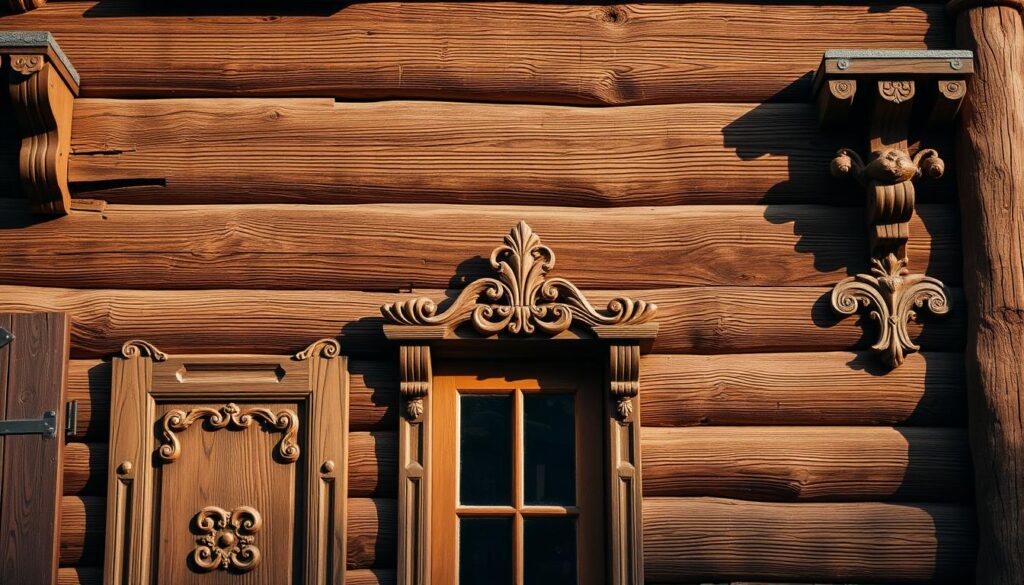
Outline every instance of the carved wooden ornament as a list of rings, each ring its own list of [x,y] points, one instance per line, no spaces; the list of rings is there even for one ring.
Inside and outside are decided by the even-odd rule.
[[[192,559],[198,569],[204,571],[219,569],[246,572],[257,566],[261,560],[261,552],[255,544],[255,534],[261,530],[263,522],[261,516],[257,510],[249,506],[242,506],[229,511],[216,506],[209,506],[204,508],[196,515],[195,524],[197,531],[202,534],[196,539],[197,545],[193,552]]]
[[[950,306],[948,291],[941,281],[919,274],[911,274],[908,267],[907,243],[910,237],[909,228],[916,204],[915,180],[921,177],[936,179],[943,177],[946,166],[935,149],[923,148],[911,157],[908,144],[910,120],[920,87],[928,87],[931,113],[928,119],[931,124],[947,123],[954,117],[965,94],[967,79],[973,69],[973,58],[969,51],[875,51],[857,52],[829,51],[823,60],[816,82],[820,92],[818,101],[823,123],[843,122],[849,114],[858,83],[876,89],[869,107],[869,155],[866,160],[849,148],[841,148],[831,163],[832,176],[853,178],[865,191],[871,273],[855,275],[840,282],[832,291],[831,304],[836,313],[846,316],[864,309],[878,325],[878,336],[872,348],[891,367],[901,366],[907,353],[920,349],[910,338],[907,327],[923,308],[939,316],[948,313]],[[843,94],[837,90],[841,86],[850,90]]]
[[[278,445],[275,453],[281,460],[291,463],[299,459],[300,449],[296,441],[299,425],[297,414],[287,409],[275,413],[265,408],[253,408],[243,411],[236,403],[229,403],[219,408],[209,407],[197,407],[188,411],[178,410],[170,410],[162,417],[163,441],[157,452],[159,458],[166,462],[172,462],[180,458],[180,444],[175,433],[184,431],[200,420],[205,420],[212,430],[228,428],[245,429],[258,422],[284,434]]]

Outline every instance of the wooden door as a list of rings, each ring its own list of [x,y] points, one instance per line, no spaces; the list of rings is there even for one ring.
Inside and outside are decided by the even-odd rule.
[[[242,585],[324,584],[341,582],[345,559],[344,515],[347,424],[347,375],[344,358],[337,355],[337,344],[329,341],[291,358],[280,356],[163,356],[154,350],[144,357],[146,345],[129,346],[125,358],[115,360],[113,372],[106,567],[107,584]]]
[[[542,585],[548,583],[594,585],[605,582],[605,530],[603,398],[600,385],[602,369],[594,364],[536,362],[523,366],[469,361],[441,366],[435,373],[432,400],[433,493],[431,526],[433,547],[432,582],[437,584]]]
[[[13,336],[13,340],[0,347],[0,420],[40,419],[48,412],[52,412],[52,432],[43,435],[35,434],[0,436],[0,580],[2,584],[47,585],[56,582],[59,537],[58,520],[62,492],[64,432],[64,405],[69,345],[69,323],[66,313],[0,313],[0,327]]]

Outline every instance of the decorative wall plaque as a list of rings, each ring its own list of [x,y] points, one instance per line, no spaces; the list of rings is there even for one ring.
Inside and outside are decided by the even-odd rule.
[[[202,509],[195,517],[195,528],[202,534],[196,539],[197,545],[191,558],[199,570],[210,571],[217,569],[245,572],[251,570],[260,563],[261,555],[259,548],[255,545],[255,534],[261,530],[263,522],[258,511],[248,506],[241,506],[230,511],[216,506],[209,506]]]

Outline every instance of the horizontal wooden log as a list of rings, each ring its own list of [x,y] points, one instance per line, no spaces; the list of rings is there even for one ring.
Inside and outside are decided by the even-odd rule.
[[[429,102],[336,103],[332,100],[172,99],[168,100],[77,100],[69,179],[76,194],[117,203],[181,204],[199,203],[460,203],[605,207],[692,204],[817,203],[863,205],[863,194],[852,182],[836,181],[827,170],[837,148],[857,143],[857,138],[821,133],[814,104],[698,104],[621,108],[593,108]],[[919,182],[921,201],[950,200],[953,179]],[[928,145],[952,155],[942,143]]]
[[[974,509],[943,504],[923,505],[872,503],[761,503],[709,498],[645,498],[643,505],[645,577],[648,583],[718,582],[736,580],[821,582],[828,583],[972,583],[976,541]]]
[[[0,203],[0,279],[7,284],[88,288],[166,289],[223,288],[394,290],[424,287],[450,287],[494,272],[486,258],[515,224],[526,219],[558,257],[555,273],[586,289],[697,286],[830,286],[851,273],[867,272],[866,231],[859,209],[811,205],[679,206],[656,208],[594,209],[477,206],[414,206],[382,205],[328,206],[286,205],[163,206],[110,205],[102,212],[78,212],[43,223],[24,206],[8,200]],[[910,267],[955,285],[961,280],[958,216],[953,205],[925,205],[911,223]]]
[[[80,566],[99,567],[103,566],[106,501],[104,497],[96,496],[64,496],[61,501],[60,522],[60,546],[59,565],[63,567]]]
[[[966,429],[867,427],[691,427],[687,428],[645,428],[642,432],[643,491],[645,496],[706,496],[764,501],[872,501],[965,502],[971,499],[973,482]]]
[[[348,539],[348,570],[383,568],[388,569],[394,568],[397,562],[397,504],[395,499],[371,499],[356,498],[348,500]]]
[[[870,352],[818,352],[750,355],[652,355],[643,357],[641,369],[642,424],[648,426],[735,425],[876,425],[963,426],[966,422],[966,404],[963,354],[956,353],[912,353],[900,368],[889,370]]]
[[[827,48],[948,48],[952,43],[951,27],[940,4],[827,6],[732,3],[573,5],[475,2],[360,3],[343,6],[316,3],[274,7],[274,12],[210,8],[205,15],[155,7],[140,0],[54,2],[30,13],[3,19],[4,30],[51,30],[83,77],[83,96],[307,95],[340,98],[379,99],[399,97],[603,104],[788,100],[804,100],[810,92],[810,74]]]
[[[365,569],[359,570],[348,571],[346,575],[346,585],[394,585],[397,581],[394,569]]]
[[[393,568],[396,561],[396,502],[392,499],[367,499],[357,498],[348,500],[348,569]],[[77,566],[100,567],[103,562],[105,511],[105,499],[101,497],[66,496],[62,499],[61,518],[60,566],[64,567]]]
[[[104,357],[116,354],[125,340],[143,337],[169,353],[252,353],[287,354],[299,351],[317,338],[339,336],[345,354],[381,358],[397,351],[383,339],[379,305],[412,296],[408,293],[396,294],[331,291],[155,291],[85,290],[8,286],[0,285],[0,311],[68,311],[72,320],[72,358]],[[592,300],[605,303],[613,294],[624,294],[658,303],[659,335],[653,347],[657,353],[737,353],[775,351],[833,351],[865,348],[875,341],[875,324],[865,317],[838,320],[828,303],[829,288],[812,287],[711,287],[605,292],[593,292]],[[910,324],[911,337],[927,351],[962,350],[965,304],[960,292],[954,290],[952,314],[942,318],[924,318],[926,324]],[[443,292],[426,290],[415,292],[443,299]]]
[[[102,567],[63,567],[58,570],[58,576],[57,585],[101,585],[103,581]]]
[[[107,454],[107,442],[93,443],[70,442],[65,447],[63,475],[63,494],[67,496],[76,495],[104,495],[106,491],[108,461]]]
[[[393,498],[397,496],[398,478],[397,474],[398,444],[396,431],[354,432],[349,434],[348,493],[350,498],[387,497]]]

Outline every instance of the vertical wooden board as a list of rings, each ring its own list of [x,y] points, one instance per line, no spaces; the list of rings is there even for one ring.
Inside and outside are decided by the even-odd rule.
[[[57,415],[57,437],[48,438],[38,435],[8,436],[3,439],[3,460],[0,509],[0,572],[5,583],[24,585],[48,585],[56,580],[59,536],[58,527],[59,502],[62,496],[63,430],[63,409],[69,351],[69,321],[66,313],[24,313],[10,315],[10,330],[16,339],[2,350],[7,353],[5,419],[39,419],[46,411],[53,410]]]

